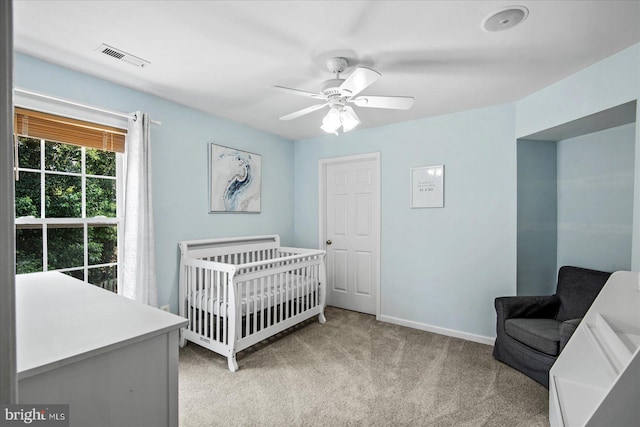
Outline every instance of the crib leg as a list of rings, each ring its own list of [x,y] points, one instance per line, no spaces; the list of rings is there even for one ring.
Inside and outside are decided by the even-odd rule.
[[[228,357],[228,367],[231,372],[235,372],[238,370],[238,366],[236,361],[236,357],[234,353],[233,355]]]
[[[319,323],[323,324],[326,323],[326,319],[323,312],[321,313],[320,313],[318,317]]]

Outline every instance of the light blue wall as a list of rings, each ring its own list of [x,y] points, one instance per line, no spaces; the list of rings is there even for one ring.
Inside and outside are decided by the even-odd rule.
[[[547,295],[555,293],[557,273],[557,179],[556,175],[557,165],[557,149],[556,142],[523,140],[517,140],[517,227],[518,231],[517,252],[517,295]]]
[[[636,44],[626,49],[524,98],[516,102],[516,136],[520,138],[638,99],[640,95],[640,44]]]
[[[558,211],[557,266],[572,265],[606,271],[630,270],[631,266],[631,254],[634,184],[635,124],[630,124],[558,142],[557,169]]]
[[[516,137],[523,137],[544,130],[599,112],[640,98],[640,44],[636,44],[595,64],[516,102]],[[635,127],[635,161],[634,194],[631,269],[640,270],[640,126]],[[636,123],[640,123],[640,108],[637,109]]]
[[[295,142],[295,239],[298,246],[318,247],[318,160],[324,158],[374,152],[381,152],[381,315],[484,336],[495,336],[494,297],[515,294],[516,276],[516,147],[514,139],[514,110],[512,105],[502,105],[380,127]],[[433,164],[445,164],[445,207],[441,209],[409,209],[409,168]]]
[[[157,268],[160,305],[170,303],[173,311],[177,310],[179,252],[177,245],[180,240],[242,235],[280,234],[283,244],[293,244],[293,172],[291,167],[295,147],[291,141],[224,119],[217,117],[153,96],[23,55],[16,54],[14,84],[18,87],[75,100],[104,108],[127,112],[139,110],[151,113],[151,118],[162,121],[162,126],[151,126],[154,210],[156,233]],[[210,141],[262,155],[263,180],[262,185],[262,214],[208,214],[207,177],[207,145]]]
[[[286,140],[152,96],[17,54],[15,79],[18,86],[123,111],[148,110],[153,118],[163,121],[163,127],[152,129],[158,262],[161,304],[170,300],[175,311],[177,296],[177,242],[184,239],[243,234],[280,233],[285,244],[314,247],[318,246],[318,158],[380,151],[382,166],[382,315],[483,336],[495,336],[493,300],[495,296],[516,294],[516,139],[632,100],[640,98],[640,44],[636,45],[512,104],[491,107],[364,130],[292,143]],[[206,144],[212,141],[263,154],[263,212],[259,215],[207,215],[206,177]],[[409,167],[445,163],[445,209],[408,209]],[[634,185],[632,266],[640,270],[640,185]],[[635,127],[635,164],[640,164],[640,131]],[[635,182],[640,183],[640,167],[635,167]]]

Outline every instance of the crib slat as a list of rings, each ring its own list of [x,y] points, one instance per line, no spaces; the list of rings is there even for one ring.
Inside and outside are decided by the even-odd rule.
[[[268,299],[269,297],[268,303],[268,307],[269,307],[267,315],[268,316],[268,320],[267,322],[270,327],[273,323],[273,318],[272,320],[273,315],[272,313],[275,309],[276,304],[275,299],[275,293],[273,290],[272,281],[272,277],[273,276],[269,275],[266,280],[267,280],[267,286],[269,290]],[[273,302],[272,304],[272,300],[273,298]]]
[[[291,315],[292,317],[296,315],[297,313],[298,308],[297,303],[297,291],[298,293],[297,284],[297,275],[295,274],[295,270],[289,273],[290,278],[289,281],[291,284],[291,305],[292,311]]]
[[[314,267],[313,272],[313,307],[317,306],[317,292],[319,280],[318,269]]]
[[[307,309],[311,309],[313,307],[312,304],[312,294],[313,278],[312,280],[313,272],[313,266],[309,266],[311,267],[307,267],[306,286],[307,290],[306,291],[306,295]]]
[[[294,270],[293,275],[293,283],[296,288],[296,297],[293,301],[296,307],[296,314],[300,314],[300,300],[302,295],[300,291],[300,270]]]
[[[253,280],[253,328],[253,332],[257,332],[257,315],[258,317],[257,302],[258,298],[257,291],[257,280]]]
[[[286,273],[286,279],[285,283],[287,287],[287,305],[288,313],[287,318],[292,317],[295,309],[294,304],[293,297],[294,299],[294,290],[292,286],[293,282],[291,275],[291,273]],[[288,264],[288,262],[285,263]]]
[[[219,332],[218,340],[224,344],[225,342],[224,332],[227,327],[228,321],[226,310],[223,314],[223,309],[226,303],[227,304],[225,291],[226,287],[227,273],[225,272],[220,272],[219,275],[219,298],[217,303],[218,305],[218,321],[221,322],[219,328],[218,326]]]
[[[303,269],[304,272],[302,285],[303,291],[303,311],[305,311],[309,309],[308,299],[308,295],[309,279],[308,281],[309,273],[309,267],[307,267]]]
[[[198,288],[198,272],[199,268],[194,266],[193,270],[193,274],[192,278],[193,282],[193,290],[195,302],[194,306],[193,323],[193,331],[197,334],[197,323],[198,317],[197,319],[198,313],[197,308],[200,303],[199,299]]]
[[[263,276],[260,280],[260,303],[261,323],[260,328],[261,330],[265,328],[266,315],[266,311],[268,306],[268,302],[264,299],[269,297],[265,293],[265,279]]]
[[[203,288],[201,293],[203,298],[201,306],[202,323],[201,327],[201,331],[202,335],[206,337],[207,330],[206,330],[208,322],[207,321],[207,292],[209,271],[205,269],[202,269],[203,282],[202,284]]]
[[[317,291],[318,293],[319,276],[318,272],[319,272],[318,266],[317,266],[312,270],[314,270],[313,279],[313,305],[314,307],[318,305],[318,298]]]
[[[200,294],[201,298],[200,315],[199,330],[199,334],[205,336],[206,304],[206,269],[200,269]]]
[[[215,304],[219,304],[219,299],[217,295],[219,287],[218,285],[219,281],[219,272],[216,270],[212,270],[212,278],[211,299],[211,303],[209,308],[210,314],[210,328],[211,338],[214,342],[216,339],[216,332],[219,324],[216,317],[215,312]]]
[[[276,276],[278,280],[277,279],[277,284],[279,292],[280,308],[278,316],[279,320],[277,321],[281,322],[283,320],[284,312],[284,299],[283,278],[283,273],[281,273]]]
[[[242,294],[245,301],[245,324],[246,328],[244,334],[242,335],[243,337],[249,334],[250,323],[249,308],[249,302],[247,299],[249,292],[249,282],[245,281],[244,283],[243,281],[244,291]]]
[[[200,334],[201,323],[202,305],[202,282],[201,278],[203,270],[199,267],[196,267],[195,272],[196,293],[198,300],[198,310],[196,314],[196,323],[195,325],[196,329],[196,333]]]
[[[309,275],[307,279],[308,286],[307,302],[308,300],[308,310],[316,306],[313,303],[313,286],[315,282],[313,279],[314,273],[314,267],[310,267],[308,268],[309,272],[308,273]]]
[[[228,302],[228,292],[229,284],[228,275],[225,271],[223,274],[224,281],[223,286],[223,297],[221,302],[219,306],[219,312],[224,321],[222,332],[222,340],[223,344],[228,345],[228,325],[230,316]],[[222,310],[224,310],[224,314],[223,316]]]
[[[292,312],[292,316],[296,316],[298,309],[298,301],[297,294],[298,292],[296,271],[294,270],[288,275],[290,276],[289,281],[291,285],[291,300]]]
[[[186,308],[188,320],[189,322],[187,328],[188,330],[192,331],[193,321],[193,317],[192,308],[195,303],[192,298],[193,298],[192,293],[192,268],[194,267],[189,266],[185,266],[186,285],[187,301],[187,306]]]
[[[319,306],[320,304],[321,299],[320,294],[321,290],[321,286],[320,282],[321,278],[320,267],[316,268],[315,287],[315,296],[316,300],[315,302],[316,306]]]
[[[315,304],[315,300],[313,296],[313,292],[315,288],[316,278],[315,280],[316,274],[316,270],[314,265],[313,267],[309,267],[309,292],[308,296],[309,306],[310,309],[316,306]]]
[[[191,315],[192,322],[192,326],[191,330],[196,333],[197,315],[197,306],[198,302],[197,285],[197,267],[191,267],[191,292],[193,296],[194,302],[192,309],[192,317]]]
[[[308,308],[307,299],[309,296],[307,289],[309,286],[309,267],[306,267],[302,269],[302,283],[301,281],[300,286],[302,289],[302,312],[307,311]]]
[[[291,284],[290,275],[289,273],[285,273],[285,286],[287,287],[287,291],[286,295],[287,301],[286,308],[287,306],[287,314],[286,318],[288,318],[292,316],[293,309],[293,305],[291,300],[293,296],[293,289],[291,289]]]
[[[303,295],[302,290],[302,284],[301,280],[302,276],[302,269],[299,269],[295,271],[299,272],[295,275],[297,296],[297,300],[298,314],[302,312],[302,299]]]
[[[282,309],[282,320],[285,320],[287,317],[287,306],[286,302],[287,298],[286,277],[286,273],[281,273],[279,276],[279,280],[280,280],[279,284],[281,288],[281,293],[280,295],[283,306]]]
[[[196,279],[196,267],[191,267],[189,270],[190,277],[189,278],[189,292],[191,293],[193,300],[193,304],[190,309],[191,311],[191,331],[196,332],[196,306],[198,303],[198,295],[196,289],[197,282]]]
[[[317,297],[316,295],[317,300],[317,304],[318,306],[322,305],[323,299],[321,292],[323,292],[323,286],[324,286],[326,290],[326,281],[322,278],[324,277],[319,268],[317,271],[317,276],[316,278],[317,282],[316,289]],[[320,282],[323,281],[323,283]]]
[[[198,267],[193,267],[192,276],[192,291],[194,296],[193,319],[193,332],[197,333],[198,307],[200,303],[199,299],[198,288]]]
[[[220,323],[221,305],[220,293],[221,289],[222,277],[223,273],[217,270],[216,275],[217,280],[216,293],[216,304],[218,308],[218,313],[215,317],[216,323],[215,322],[214,341],[220,341],[220,329],[221,325]],[[212,312],[215,311],[212,306]]]
[[[307,277],[308,272],[308,268],[302,268],[301,271],[301,294],[302,294],[301,298],[302,300],[301,304],[302,308],[302,312],[306,311],[308,307],[307,306],[307,295],[308,275]]]
[[[209,271],[210,275],[209,280],[209,286],[207,303],[206,307],[208,318],[208,336],[213,342],[215,339],[215,331],[217,323],[215,315],[215,305],[217,302],[215,295],[217,285],[217,281],[218,271],[210,269]]]

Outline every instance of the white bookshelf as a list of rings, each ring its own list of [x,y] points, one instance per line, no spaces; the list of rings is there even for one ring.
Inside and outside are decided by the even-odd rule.
[[[640,276],[637,272],[620,271],[612,274],[568,343],[550,370],[549,407],[550,422],[553,427],[601,426],[606,425],[619,427],[640,426]]]

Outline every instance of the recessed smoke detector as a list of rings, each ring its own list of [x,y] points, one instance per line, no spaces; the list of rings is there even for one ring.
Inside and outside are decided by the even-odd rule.
[[[130,64],[139,67],[143,68],[150,64],[150,62],[138,57],[106,44],[102,44],[95,50],[116,59]]]
[[[512,28],[525,20],[529,13],[528,9],[523,6],[511,6],[494,12],[483,19],[482,24],[483,31],[494,32],[503,31]]]

